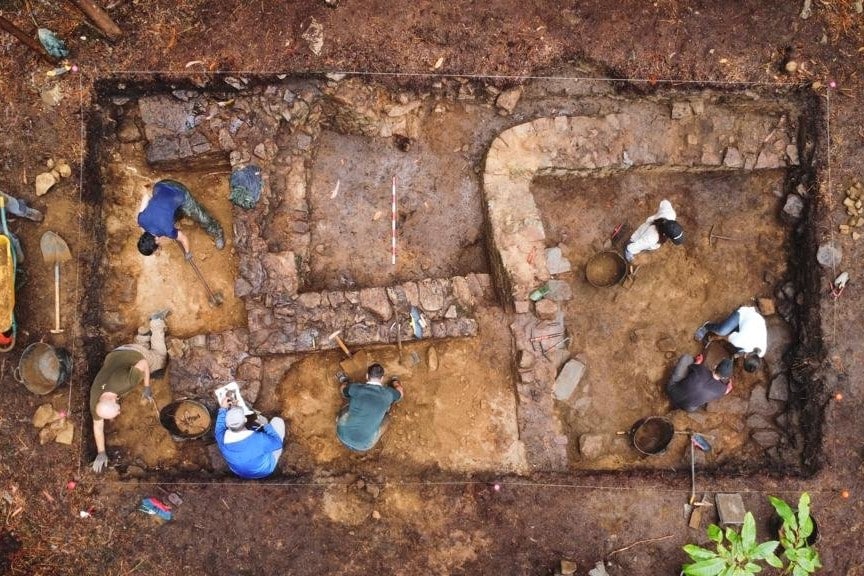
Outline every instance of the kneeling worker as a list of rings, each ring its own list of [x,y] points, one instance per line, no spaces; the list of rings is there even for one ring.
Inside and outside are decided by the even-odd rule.
[[[282,452],[286,429],[285,421],[277,416],[269,421],[259,413],[254,431],[246,428],[247,419],[242,407],[231,407],[229,399],[225,397],[221,403],[215,426],[215,437],[220,451],[232,471],[241,478],[250,479],[258,479],[270,475],[275,469]]]
[[[138,251],[145,256],[152,255],[159,247],[165,237],[176,241],[182,246],[186,260],[191,259],[192,255],[188,239],[174,224],[178,218],[187,217],[199,224],[209,236],[213,238],[216,248],[221,251],[224,247],[224,234],[221,226],[192,196],[188,189],[182,184],[176,181],[167,179],[156,182],[153,187],[153,195],[144,210],[139,213],[137,220],[140,227],[144,229],[137,243]]]
[[[764,357],[767,350],[767,326],[764,318],[754,306],[742,306],[737,309],[724,320],[717,323],[707,322],[695,332],[694,336],[696,340],[706,344],[712,334],[728,341],[735,348],[735,357],[744,357],[743,365],[746,371],[751,373],[760,369]]]
[[[380,364],[374,363],[367,368],[367,381],[363,383],[351,383],[343,372],[336,375],[341,386],[340,391],[349,402],[341,411],[337,419],[337,437],[349,449],[356,452],[365,452],[373,448],[385,430],[388,422],[388,413],[392,405],[404,398],[404,391],[397,377],[391,378],[390,386],[383,386],[384,369]]]
[[[733,361],[727,358],[718,363],[713,371],[706,367],[703,362],[704,358],[701,353],[695,358],[688,354],[684,354],[679,360],[667,385],[666,389],[674,408],[682,409],[688,412],[693,412],[709,402],[721,398],[732,390],[731,378],[733,371]]]
[[[166,309],[150,316],[149,329],[141,328],[133,343],[118,347],[108,354],[91,387],[90,396],[90,408],[93,421],[93,431],[98,454],[92,465],[93,472],[99,473],[108,464],[104,431],[105,420],[112,420],[120,414],[119,400],[143,381],[142,399],[152,402],[153,398],[150,382],[151,373],[164,368],[167,360],[165,337],[166,324],[165,317],[170,313]]]
[[[636,230],[631,236],[624,252],[627,262],[632,263],[636,255],[645,251],[651,251],[659,249],[668,239],[675,245],[681,245],[684,241],[684,230],[676,220],[677,215],[669,200],[663,199],[660,204],[657,212],[651,216],[641,225]]]

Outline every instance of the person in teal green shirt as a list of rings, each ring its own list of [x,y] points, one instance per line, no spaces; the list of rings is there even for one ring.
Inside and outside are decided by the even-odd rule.
[[[337,419],[337,438],[349,449],[356,452],[366,452],[375,446],[386,428],[388,421],[388,412],[393,404],[402,400],[404,392],[398,377],[393,377],[388,386],[383,385],[384,369],[380,364],[374,363],[367,368],[367,379],[366,383],[350,382],[346,374],[340,372],[337,376],[341,386],[341,393],[348,403],[341,411]]]

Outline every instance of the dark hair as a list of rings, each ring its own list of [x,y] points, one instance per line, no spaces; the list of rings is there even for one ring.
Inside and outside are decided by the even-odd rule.
[[[383,367],[378,363],[374,363],[368,366],[367,375],[369,378],[373,378],[378,379],[383,378],[385,371]]]
[[[717,364],[714,371],[723,379],[727,379],[731,377],[733,372],[733,361],[728,358],[724,358],[721,362]]]
[[[684,233],[683,229],[676,221],[663,219],[663,221],[658,223],[658,229],[675,244],[678,245],[682,244],[684,240]]]
[[[152,255],[158,246],[154,235],[146,231],[141,234],[137,244],[138,251],[143,255],[146,256]]]
[[[748,353],[745,357],[744,362],[744,368],[746,371],[751,373],[757,371],[761,366],[762,361],[758,354],[758,352],[761,350],[757,349],[752,352]]]

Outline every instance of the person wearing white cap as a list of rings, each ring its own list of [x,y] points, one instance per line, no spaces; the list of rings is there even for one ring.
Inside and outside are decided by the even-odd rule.
[[[231,405],[227,397],[221,401],[215,425],[215,437],[221,453],[232,472],[243,478],[254,479],[266,477],[273,472],[283,451],[283,445],[286,432],[286,424],[282,418],[276,417],[269,421],[258,413],[255,423],[255,429],[247,429],[247,418],[243,408]]]
[[[90,390],[90,409],[93,422],[93,431],[98,454],[92,465],[93,472],[99,473],[108,464],[104,431],[105,420],[112,420],[120,414],[119,400],[143,381],[142,400],[153,402],[153,397],[150,382],[151,374],[165,367],[167,360],[167,351],[165,339],[166,324],[165,319],[171,311],[163,310],[151,315],[149,319],[149,329],[140,327],[133,343],[118,347],[107,355],[99,372],[95,378]]]

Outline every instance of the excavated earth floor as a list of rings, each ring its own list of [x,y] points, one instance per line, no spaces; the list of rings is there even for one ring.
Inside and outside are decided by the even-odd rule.
[[[212,389],[235,378],[257,409],[289,420],[289,441],[281,465],[282,474],[339,474],[351,472],[418,474],[434,469],[463,473],[685,468],[689,463],[686,435],[676,436],[664,454],[646,458],[634,450],[625,432],[641,417],[666,415],[679,431],[699,431],[711,438],[715,449],[699,465],[725,469],[800,469],[805,446],[819,441],[800,430],[799,418],[807,396],[797,395],[784,356],[799,337],[803,280],[791,273],[811,197],[807,189],[807,136],[796,124],[805,106],[797,94],[760,101],[751,94],[673,93],[644,101],[600,83],[537,82],[505,95],[464,80],[418,92],[391,93],[378,85],[350,78],[275,81],[222,94],[189,89],[128,95],[117,85],[103,93],[102,139],[90,147],[105,162],[100,181],[102,211],[94,225],[103,227],[108,250],[92,273],[101,294],[105,349],[126,342],[152,310],[169,307],[169,374],[155,382],[157,406],[190,396],[213,406]],[[506,201],[485,196],[482,173],[490,170],[489,147],[497,136],[541,118],[571,117],[606,123],[616,115],[630,118],[616,138],[626,141],[624,154],[604,165],[602,156],[617,146],[595,130],[584,135],[597,141],[590,160],[560,157],[540,172],[510,164],[510,177],[531,182],[524,190],[539,215],[541,251],[531,248],[528,264],[544,261],[556,289],[553,311],[528,302],[502,252],[512,237],[496,219]],[[690,335],[699,324],[756,301],[768,307],[769,353],[763,370],[751,375],[737,367],[732,394],[691,415],[671,409],[662,387],[678,355],[700,351]],[[334,421],[341,404],[334,376],[344,358],[328,335],[336,328],[363,361],[375,360],[402,377],[407,392],[382,443],[368,456],[350,455],[335,438]],[[122,474],[144,476],[179,473],[191,478],[222,478],[228,475],[211,438],[181,441],[160,425],[156,409],[129,400],[116,424],[108,426],[108,444]],[[215,308],[177,247],[167,246],[149,259],[137,255],[135,215],[146,201],[151,183],[164,177],[182,181],[227,230],[227,248],[220,252],[192,222],[180,221],[206,279],[225,301]],[[625,239],[665,198],[673,202],[687,242],[638,256],[636,274],[615,286],[600,289],[587,283],[583,267],[596,251],[621,250]],[[228,201],[230,170],[251,164],[263,167],[265,190],[258,206],[247,212]],[[551,400],[561,366],[572,358],[587,368],[573,395],[562,400]],[[655,138],[657,156],[643,150],[658,113],[683,126]],[[533,129],[540,150],[578,139],[549,124],[549,133]],[[415,338],[407,318],[412,305],[431,318],[423,338]],[[397,264],[391,265],[391,205],[394,180],[397,198]],[[531,341],[551,325],[562,331],[562,338]],[[727,353],[714,344],[707,355],[715,363]],[[553,265],[549,249],[560,249],[561,261]]]

